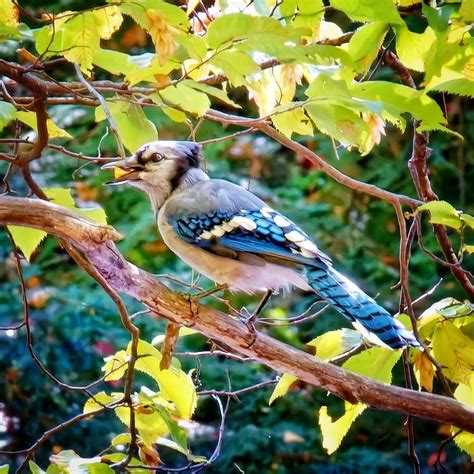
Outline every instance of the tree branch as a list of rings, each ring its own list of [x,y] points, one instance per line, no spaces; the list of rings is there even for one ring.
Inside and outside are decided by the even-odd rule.
[[[249,348],[249,342],[253,337],[244,323],[229,317],[224,313],[198,304],[191,304],[188,299],[171,291],[154,276],[138,268],[125,260],[119,252],[112,240],[120,238],[120,234],[109,227],[101,226],[75,214],[71,211],[51,203],[25,198],[0,197],[0,223],[26,226],[41,229],[66,240],[82,251],[96,269],[115,291],[124,293],[140,301],[152,311],[177,324],[185,325],[192,321],[195,329],[208,337],[219,340],[237,352],[260,362],[277,371],[292,374],[301,380],[354,403],[358,401],[377,409],[393,411],[456,426],[464,430],[474,432],[474,409],[449,398],[384,384],[347,371],[278,341],[263,333],[257,333],[254,343]]]

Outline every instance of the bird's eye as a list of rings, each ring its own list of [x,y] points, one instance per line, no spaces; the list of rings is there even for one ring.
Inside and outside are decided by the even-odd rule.
[[[151,161],[155,163],[157,163],[163,160],[165,156],[159,153],[153,153],[150,157]]]

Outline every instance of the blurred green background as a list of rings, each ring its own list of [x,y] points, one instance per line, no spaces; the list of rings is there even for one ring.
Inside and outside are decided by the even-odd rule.
[[[204,146],[207,169],[212,177],[224,178],[247,187],[302,226],[334,260],[336,266],[350,276],[393,313],[398,310],[398,292],[390,288],[398,282],[398,229],[394,213],[389,205],[342,187],[314,168],[304,158],[294,155],[264,136],[255,134]],[[334,416],[342,411],[342,401],[305,385],[299,385],[271,407],[267,406],[272,386],[242,396],[240,400],[231,402],[220,458],[205,472],[346,473],[406,473],[412,469],[407,453],[403,416],[369,410],[357,420],[338,452],[329,457],[322,448],[316,414],[321,404],[329,405]],[[114,305],[89,277],[82,273],[52,238],[48,236],[24,271],[27,280],[35,352],[53,374],[68,384],[84,385],[100,377],[103,358],[128,345],[128,334],[121,325]],[[31,167],[39,184],[46,187],[70,187],[79,205],[89,206],[97,203],[105,209],[110,223],[126,237],[118,246],[128,260],[150,272],[172,276],[189,283],[196,279],[189,267],[172,255],[159,237],[148,200],[136,190],[102,186],[111,175],[90,164],[48,150]],[[25,330],[0,331],[0,448],[13,450],[22,449],[34,442],[45,430],[80,412],[87,397],[84,393],[59,390],[34,364],[25,346]],[[466,140],[443,134],[432,134],[430,166],[433,187],[440,197],[470,214],[474,213],[471,185],[474,179],[474,110],[468,101],[449,95],[444,100],[450,123]],[[349,176],[390,190],[416,196],[406,164],[411,153],[411,129],[403,136],[389,126],[380,146],[364,158],[340,148],[336,154],[331,141],[321,134],[303,142]],[[97,455],[123,427],[112,413],[69,427],[46,443],[35,459],[44,467],[51,452],[71,448],[84,457]],[[234,390],[270,379],[276,375],[258,364],[237,362],[217,357],[181,358],[184,369],[195,368],[202,389],[228,389],[229,379]],[[48,113],[75,138],[63,142],[69,149],[96,157],[98,144],[105,132],[105,122],[96,124],[93,109],[79,106],[52,106]],[[437,266],[414,244],[410,267],[410,288],[413,299],[443,280],[436,292],[416,306],[417,314],[445,296],[465,297],[447,270]],[[0,231],[0,327],[22,321],[23,310],[11,246],[5,233]],[[266,328],[273,336],[305,350],[305,342],[328,330],[348,326],[343,318],[330,309],[315,321],[297,325]],[[214,401],[201,398],[189,440],[194,454],[210,455],[216,443],[219,415]],[[440,441],[449,435],[433,423],[415,419],[416,446],[424,472],[435,472],[433,466]],[[275,295],[263,316],[280,318],[299,314],[313,302],[315,297],[296,291],[289,296]],[[157,127],[161,139],[188,139],[190,129],[172,122],[155,107],[144,110]],[[28,1],[32,10],[77,10],[92,6],[92,2],[60,2]],[[205,140],[229,134],[238,129],[207,121],[199,127],[196,140]],[[445,451],[445,464],[452,473],[466,472],[467,460],[452,444]],[[142,315],[136,320],[146,341],[163,332],[163,323]],[[198,334],[181,339],[178,351],[208,350],[210,342]],[[242,115],[254,116],[257,108],[238,90],[231,97],[243,106]],[[152,50],[149,44],[126,46],[120,35],[114,39],[117,49],[137,53]],[[257,300],[239,295],[226,295],[234,306],[252,308]],[[100,144],[103,155],[115,155],[115,142],[109,134]],[[16,45],[7,41],[0,51],[1,58],[13,59]],[[11,179],[16,194],[25,195],[26,189],[18,174]],[[163,450],[162,459],[179,467],[185,461]],[[54,71],[55,79],[66,80],[74,77],[71,68]],[[426,225],[425,245],[439,255],[437,246]],[[393,383],[403,385],[402,369],[397,366]],[[395,80],[384,68],[375,75],[379,79]],[[134,301],[126,300],[130,313],[143,309]],[[19,459],[0,455],[0,463],[16,464]],[[149,382],[144,375],[138,375],[136,387]],[[13,127],[3,130],[2,136],[13,136]],[[0,161],[0,179],[6,171],[6,163]],[[112,383],[94,389],[114,390]],[[186,287],[170,283],[176,290],[187,291]],[[199,285],[209,287],[211,282],[200,280]]]

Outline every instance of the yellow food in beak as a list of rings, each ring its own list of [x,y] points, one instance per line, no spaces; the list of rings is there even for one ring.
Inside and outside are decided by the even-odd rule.
[[[130,171],[123,170],[122,168],[118,167],[114,167],[114,178],[117,179],[129,173]]]

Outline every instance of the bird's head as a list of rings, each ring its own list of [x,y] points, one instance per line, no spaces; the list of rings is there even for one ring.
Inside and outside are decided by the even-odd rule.
[[[113,161],[101,167],[105,169],[115,169],[115,178],[106,184],[117,185],[126,183],[145,191],[159,207],[165,199],[181,184],[182,179],[189,171],[194,169],[199,170],[201,161],[201,145],[195,142],[187,141],[155,141],[143,145],[131,156],[123,160]]]

